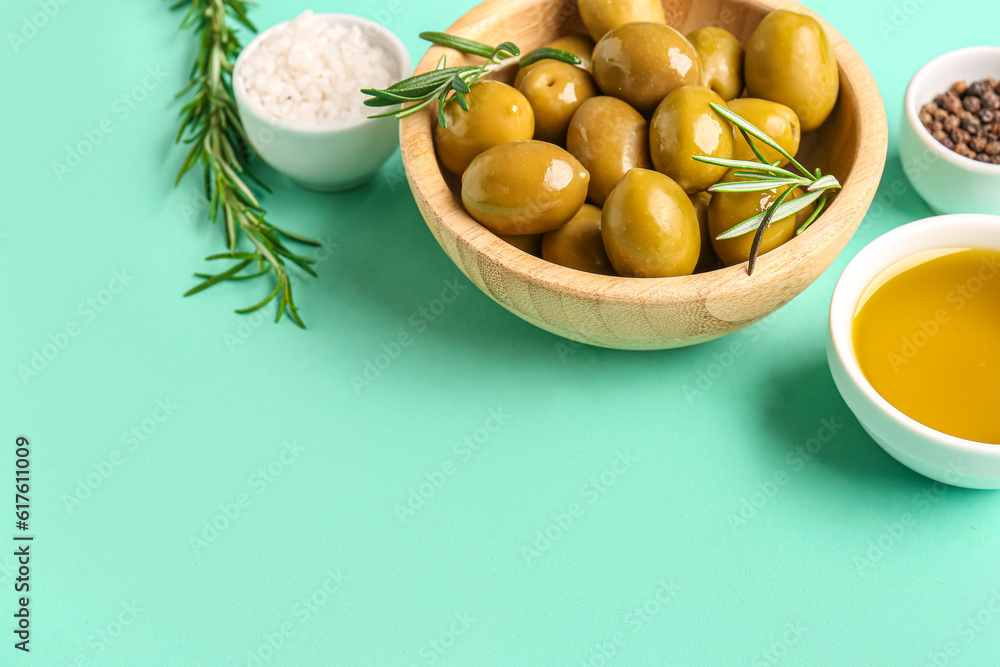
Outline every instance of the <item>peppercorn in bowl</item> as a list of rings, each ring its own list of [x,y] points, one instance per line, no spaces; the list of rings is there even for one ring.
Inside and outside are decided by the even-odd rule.
[[[964,213],[1000,214],[1000,77],[1000,47],[971,47],[945,53],[922,66],[913,77],[906,91],[900,130],[900,155],[904,170],[914,188],[934,211],[941,214]]]

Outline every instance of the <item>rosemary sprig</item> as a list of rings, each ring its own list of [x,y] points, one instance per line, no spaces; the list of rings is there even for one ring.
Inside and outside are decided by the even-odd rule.
[[[444,104],[454,97],[462,109],[468,111],[469,107],[466,97],[470,90],[470,86],[484,76],[514,64],[525,67],[543,59],[552,59],[576,65],[581,62],[578,57],[565,51],[549,48],[539,48],[522,56],[519,48],[511,42],[504,42],[494,47],[471,40],[439,32],[423,32],[420,37],[437,45],[451,48],[463,53],[485,58],[483,64],[453,67],[447,67],[446,56],[442,55],[435,70],[403,80],[383,90],[375,89],[362,89],[363,93],[371,97],[363,102],[370,107],[394,106],[412,102],[411,106],[370,116],[374,118],[386,116],[407,117],[438,101],[438,123],[445,128],[447,123],[444,113]]]
[[[268,187],[246,170],[251,156],[248,141],[231,91],[233,64],[241,48],[240,42],[229,23],[230,19],[252,31],[257,32],[246,12],[252,0],[179,0],[170,9],[188,6],[180,28],[194,30],[199,36],[198,54],[190,75],[190,82],[176,96],[194,93],[181,111],[182,121],[175,141],[192,145],[178,173],[175,185],[198,163],[202,164],[205,194],[209,202],[209,218],[213,223],[221,216],[224,221],[228,252],[209,256],[205,260],[232,260],[236,263],[216,274],[194,274],[204,280],[183,295],[190,296],[221,282],[245,280],[273,274],[275,285],[267,298],[250,307],[236,310],[237,313],[250,313],[264,307],[277,296],[279,300],[276,323],[286,311],[296,324],[305,329],[293,299],[291,282],[285,262],[291,262],[310,274],[316,275],[311,266],[316,260],[290,252],[284,239],[315,246],[319,243],[279,228],[265,220],[265,211],[247,183],[247,179],[267,191]],[[253,251],[236,252],[241,231],[250,242]],[[255,273],[240,274],[251,265],[255,265]]]
[[[697,161],[736,170],[733,175],[748,180],[720,183],[709,188],[709,192],[757,192],[784,189],[778,197],[767,210],[736,225],[718,236],[718,240],[736,237],[756,230],[752,245],[747,269],[748,275],[752,275],[755,266],[763,233],[773,221],[783,219],[798,212],[815,203],[815,209],[796,231],[799,235],[813,223],[825,207],[833,191],[843,187],[833,175],[823,175],[820,169],[810,172],[768,135],[740,116],[722,105],[712,103],[711,107],[737,128],[757,157],[757,161],[734,160],[703,156],[692,156]],[[755,143],[754,139],[779,152],[797,172],[769,163]],[[802,196],[789,200],[787,199],[798,186],[806,191]]]

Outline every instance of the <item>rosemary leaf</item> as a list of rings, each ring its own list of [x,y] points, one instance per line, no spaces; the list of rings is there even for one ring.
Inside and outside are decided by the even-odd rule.
[[[441,93],[439,97],[438,110],[438,119],[439,125],[443,128],[447,128],[447,122],[444,113],[444,109],[449,89],[445,88]]]
[[[833,175],[829,175],[825,176],[821,176],[810,185],[808,189],[809,191],[826,189],[836,187],[841,187],[838,181]]]
[[[828,197],[830,190],[824,190],[813,211],[810,215],[796,231],[796,235],[800,234],[806,230],[818,217],[824,209],[828,201],[829,197]]]
[[[507,53],[513,56],[520,56],[520,49],[513,42],[507,41],[498,45],[495,49],[492,57],[494,59],[502,53]]]
[[[187,291],[184,296],[190,296],[197,293],[233,276],[248,266],[252,261],[252,259],[245,259],[223,272],[212,276],[201,283]]]
[[[785,169],[768,164],[754,161],[737,160],[704,156],[692,156],[692,159],[701,162],[731,169],[739,169],[756,172],[760,172],[778,175],[788,178],[799,178],[795,174]]]
[[[736,192],[741,193],[766,191],[782,187],[803,185],[802,179],[759,179],[761,180],[743,181],[735,181],[716,184],[710,187],[709,191],[713,193],[720,192]]]
[[[399,82],[387,88],[384,92],[400,94],[421,98],[430,93],[438,87],[445,83],[456,74],[476,69],[474,66],[460,66],[431,71]],[[364,89],[365,94],[372,94],[369,89]]]
[[[405,102],[416,101],[422,99],[422,96],[407,94],[401,94],[389,91],[370,89],[365,89],[360,92],[372,96],[364,101],[365,106],[385,106],[397,104]]]
[[[364,105],[370,107],[382,107],[397,106],[402,102],[389,99],[382,97],[372,97],[364,100]]]
[[[739,130],[742,136],[760,162],[766,164],[772,164],[765,157],[745,129],[739,126]]]
[[[241,309],[237,309],[235,312],[242,314],[248,314],[256,311],[262,308],[272,301],[278,293],[281,284],[276,284],[270,295],[256,305]]]
[[[803,195],[780,205],[772,215],[772,220],[781,220],[805,208],[821,196],[826,191],[814,191]],[[766,212],[757,215],[736,225],[717,237],[718,241],[743,235],[755,229],[768,213]]]
[[[542,47],[534,50],[523,56],[519,62],[519,67],[525,67],[541,60],[548,59],[556,60],[570,64],[577,65],[581,63],[580,58],[573,54],[562,50],[546,47]]]
[[[423,32],[419,34],[420,38],[433,43],[437,45],[457,50],[461,52],[486,58],[490,58],[494,51],[492,47],[475,41],[441,32]]]
[[[456,91],[460,93],[466,94],[470,92],[469,88],[465,81],[459,76],[455,75],[452,79],[452,88]]]

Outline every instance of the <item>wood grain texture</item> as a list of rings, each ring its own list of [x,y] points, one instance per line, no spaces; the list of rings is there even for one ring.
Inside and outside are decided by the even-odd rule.
[[[875,194],[884,167],[887,144],[887,127],[883,102],[870,72],[851,45],[818,15],[793,0],[664,0],[667,22],[685,34],[704,25],[716,25],[732,32],[745,44],[755,26],[772,9],[785,8],[815,16],[825,28],[840,64],[841,91],[834,113],[820,129],[805,135],[798,156],[804,164],[836,175],[845,186],[809,230],[759,259],[753,276],[747,276],[745,264],[703,274],[671,278],[623,278],[589,274],[555,265],[527,254],[496,237],[465,213],[458,197],[458,179],[443,171],[435,156],[432,134],[433,115],[429,109],[400,121],[400,143],[406,173],[421,214],[442,248],[468,278],[495,301],[530,323],[556,334],[582,343],[621,349],[661,349],[696,344],[731,333],[763,318],[798,295],[826,269],[846,245],[863,218]],[[527,51],[564,34],[584,31],[573,0],[487,0],[457,21],[448,32],[490,44],[511,40]],[[432,46],[418,64],[417,73],[432,70],[444,49]],[[447,51],[452,66],[462,60],[452,51]]]

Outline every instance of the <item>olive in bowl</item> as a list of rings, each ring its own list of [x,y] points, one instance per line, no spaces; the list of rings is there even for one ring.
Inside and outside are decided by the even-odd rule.
[[[687,85],[700,85],[702,81],[701,61],[695,49],[679,31],[660,23],[630,23],[611,30],[598,42],[593,54],[593,73],[599,88],[606,94],[623,100],[645,115],[651,114],[662,100],[674,89]]]
[[[725,29],[713,26],[707,26],[688,34],[687,38],[700,56],[703,73],[703,85],[710,88],[726,101],[739,97],[744,88],[743,68],[744,64],[744,50],[738,39]]]
[[[687,193],[692,194],[706,190],[720,180],[726,173],[726,168],[693,160],[691,156],[700,155],[725,159],[732,158],[734,138],[731,126],[711,105],[715,104],[726,106],[723,100],[716,92],[701,86],[684,86],[669,93],[658,106],[650,124],[650,151],[654,168],[675,180]]]
[[[463,109],[454,97],[444,107],[445,127],[435,126],[435,142],[438,156],[444,166],[453,173],[461,175],[475,157],[487,149],[507,142],[531,139],[534,133],[534,116],[530,103],[518,90],[501,82],[489,80],[481,80],[472,85],[467,96],[469,110]]]
[[[604,206],[601,227],[604,244],[612,265],[619,275],[645,278],[656,277],[685,276],[693,273],[700,257],[701,232],[695,209],[687,194],[675,181],[659,172],[637,168],[629,171],[613,189]]]
[[[589,200],[601,207],[613,188],[631,168],[653,168],[649,153],[649,131],[646,119],[624,101],[608,96],[598,96],[586,100],[575,113],[569,125],[566,146],[567,150],[581,162],[590,174]]]
[[[584,204],[576,215],[561,227],[542,236],[541,257],[547,261],[567,267],[596,274],[616,275],[605,249],[601,231],[602,209],[589,204]]]
[[[751,36],[746,48],[745,69],[746,87],[751,97],[767,99],[786,105],[798,115],[802,131],[814,130],[824,123],[832,111],[838,97],[839,89],[838,59],[824,29],[813,17],[801,12],[777,9],[764,17]]]
[[[590,175],[575,157],[557,146],[541,141],[507,142],[489,149],[474,158],[463,175],[461,195],[466,209],[473,218],[492,231],[502,234],[515,235],[539,234],[554,230],[566,223],[576,214],[585,202]]]
[[[597,93],[591,75],[583,69],[564,62],[551,60],[536,63],[522,80],[518,88],[531,105],[535,121],[534,139],[560,144],[564,143],[571,118],[582,104]]]

